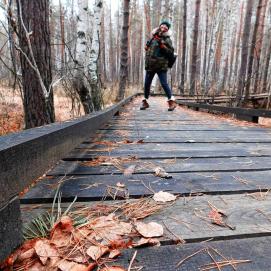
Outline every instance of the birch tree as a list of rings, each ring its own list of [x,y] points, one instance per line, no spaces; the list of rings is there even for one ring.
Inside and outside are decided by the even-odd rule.
[[[94,16],[92,24],[93,28],[92,41],[90,47],[90,34],[87,30],[90,22],[89,15],[88,0],[79,0],[78,3],[79,9],[78,22],[77,35],[78,33],[77,39],[76,67],[76,72],[74,76],[73,84],[77,91],[79,95],[81,102],[83,105],[85,114],[89,114],[91,112],[95,110],[100,110],[102,107],[102,102],[101,87],[100,80],[98,72],[98,62],[100,47],[99,35],[100,31],[102,10],[103,4],[102,0],[96,0],[94,6]]]
[[[90,55],[89,59],[88,72],[91,90],[92,101],[94,106],[94,110],[96,111],[101,109],[103,105],[101,89],[100,77],[98,69],[98,63],[100,48],[100,39],[99,41],[101,26],[101,18],[103,5],[103,1],[101,0],[96,0],[95,3],[94,14],[93,29],[92,42],[90,50]]]
[[[73,86],[76,90],[79,96],[84,109],[85,114],[88,114],[94,110],[94,106],[92,102],[91,89],[87,76],[88,74],[87,67],[89,59],[89,54],[88,45],[90,41],[89,33],[86,31],[88,28],[89,15],[88,12],[88,0],[78,0],[78,6],[79,10],[77,18],[77,39],[75,61],[75,73],[73,76]]]

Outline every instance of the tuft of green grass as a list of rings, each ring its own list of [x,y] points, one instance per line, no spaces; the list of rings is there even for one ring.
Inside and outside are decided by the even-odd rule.
[[[87,218],[82,215],[75,216],[71,211],[72,208],[77,199],[76,196],[64,212],[62,212],[61,202],[61,198],[62,194],[59,190],[61,185],[59,185],[55,194],[50,213],[49,211],[48,211],[40,215],[35,218],[29,223],[23,226],[23,235],[25,240],[28,240],[38,238],[45,238],[49,237],[51,231],[54,225],[64,216],[71,216],[74,223],[74,227],[79,227],[87,222]]]

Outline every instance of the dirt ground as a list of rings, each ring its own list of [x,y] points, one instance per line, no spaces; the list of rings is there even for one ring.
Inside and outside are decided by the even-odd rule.
[[[19,131],[24,129],[23,106],[21,96],[19,90],[14,91],[12,88],[4,87],[0,87],[0,136]],[[57,89],[55,92],[54,99],[56,122],[64,121],[79,117],[84,114],[82,106],[77,104],[74,109],[71,99],[67,96],[63,90]],[[104,95],[105,108],[114,105],[114,99],[116,96],[117,90],[117,86],[112,86],[104,90],[103,97]],[[127,96],[132,94],[132,93],[136,92],[136,88],[132,87],[127,90]]]

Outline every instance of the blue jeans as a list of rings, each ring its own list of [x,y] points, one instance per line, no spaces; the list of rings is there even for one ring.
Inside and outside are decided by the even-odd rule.
[[[171,99],[172,93],[172,92],[167,82],[167,72],[165,71],[158,71],[157,74],[159,78],[161,85],[165,92],[168,99]],[[150,90],[152,81],[156,73],[157,72],[147,71],[146,72],[144,88],[144,93],[145,99],[148,99],[150,94]]]

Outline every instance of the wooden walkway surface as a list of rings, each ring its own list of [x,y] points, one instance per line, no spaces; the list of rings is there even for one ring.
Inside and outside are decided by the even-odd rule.
[[[237,270],[271,270],[271,261],[269,255],[271,244],[271,196],[268,192],[271,188],[271,130],[254,124],[220,118],[204,113],[195,112],[179,107],[173,112],[167,112],[165,98],[155,97],[150,99],[151,107],[145,111],[138,110],[140,97],[128,105],[93,137],[89,138],[65,157],[35,186],[21,198],[23,219],[25,223],[40,212],[49,208],[59,183],[61,184],[62,200],[68,204],[77,196],[77,201],[90,205],[105,198],[110,205],[113,197],[117,199],[124,197],[131,199],[150,195],[154,192],[167,191],[180,196],[174,205],[145,220],[157,221],[166,225],[167,232],[162,239],[162,246],[138,249],[137,266],[144,266],[143,270],[197,270],[201,266],[209,262],[210,256],[203,254],[193,257],[177,269],[176,264],[183,258],[203,248],[210,247],[223,251],[223,255],[231,259],[249,259],[250,263],[237,266]],[[201,217],[207,217],[211,204],[222,210],[228,215],[227,223],[236,229],[211,225]],[[168,179],[157,177],[154,173],[158,166],[162,168],[173,177]],[[134,251],[129,249],[119,260],[127,267]],[[118,183],[125,184],[125,189],[113,192]],[[187,242],[183,245],[175,245],[179,236]],[[235,270],[231,265],[220,270]]]

